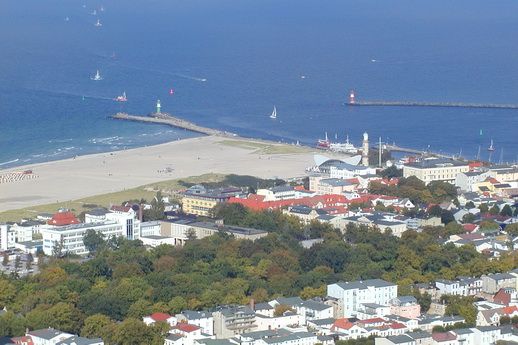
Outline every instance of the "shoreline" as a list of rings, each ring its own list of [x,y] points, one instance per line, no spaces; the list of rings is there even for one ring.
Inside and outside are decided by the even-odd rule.
[[[313,165],[313,155],[321,152],[316,149],[288,144],[277,143],[266,140],[238,137],[228,138],[213,136],[200,136],[160,144],[116,151],[90,154],[54,161],[19,166],[0,171],[0,174],[31,169],[36,176],[33,178],[0,184],[0,211],[14,210],[41,205],[80,199],[96,195],[118,192],[137,187],[163,181],[201,175],[210,173],[251,175],[263,178],[287,178],[303,176],[306,168]]]

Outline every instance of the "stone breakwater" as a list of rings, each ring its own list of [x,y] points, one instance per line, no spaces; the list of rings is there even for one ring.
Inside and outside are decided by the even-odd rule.
[[[133,121],[148,123],[162,124],[184,129],[195,132],[207,135],[225,137],[237,137],[236,134],[211,128],[200,126],[196,124],[186,120],[176,117],[170,115],[166,113],[154,113],[147,116],[132,115],[125,113],[118,113],[112,116],[113,119]]]

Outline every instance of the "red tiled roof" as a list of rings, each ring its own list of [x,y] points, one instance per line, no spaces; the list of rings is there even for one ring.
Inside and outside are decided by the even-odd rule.
[[[404,324],[396,322],[395,322],[390,325],[390,328],[395,329],[399,329],[406,328],[406,326]]]
[[[232,197],[227,201],[230,203],[238,203],[253,210],[257,210],[278,209],[284,207],[300,205],[305,205],[309,207],[314,207],[320,204],[324,207],[340,206],[351,202],[348,199],[341,195],[328,194],[326,195],[319,195],[294,199],[289,199],[273,201],[264,201],[264,197],[251,194],[246,198],[240,198]]]
[[[156,321],[165,321],[170,318],[171,318],[171,315],[164,313],[157,312],[150,315],[150,319],[151,318]]]
[[[179,323],[173,328],[180,330],[184,332],[192,332],[197,330],[201,328],[198,326],[186,323]]]
[[[381,323],[385,322],[385,320],[381,318],[373,318],[369,319],[366,319],[358,321],[363,324],[370,324]]]
[[[80,222],[72,212],[66,211],[68,212],[59,212],[53,215],[51,219],[47,222],[48,225],[61,226],[76,224],[80,223]]]
[[[340,318],[342,319],[338,319],[334,322],[333,327],[338,328],[345,329],[347,330],[353,327],[355,325],[346,318]]]
[[[450,332],[447,332],[443,333],[433,333],[432,336],[433,339],[438,342],[441,342],[454,340],[456,339],[456,335]]]
[[[504,307],[503,309],[503,313],[505,313],[507,315],[514,314],[512,313],[518,312],[518,308],[515,306],[507,306],[509,307]]]
[[[476,224],[468,223],[463,225],[463,229],[468,232],[472,232],[476,230],[478,226]]]

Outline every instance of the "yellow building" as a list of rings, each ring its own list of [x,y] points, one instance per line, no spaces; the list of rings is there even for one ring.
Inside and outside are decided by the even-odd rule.
[[[425,159],[422,161],[408,164],[403,167],[403,176],[406,178],[411,176],[415,176],[426,184],[427,184],[433,181],[442,181],[454,184],[457,174],[467,172],[469,171],[469,166],[467,162],[449,159],[439,159],[435,158],[433,159]]]
[[[202,186],[197,185],[190,188],[183,193],[182,202],[182,211],[187,214],[210,217],[211,216],[211,212],[216,205],[227,201],[231,197],[236,196],[242,193],[241,189],[232,187],[230,188],[222,188],[209,190]]]

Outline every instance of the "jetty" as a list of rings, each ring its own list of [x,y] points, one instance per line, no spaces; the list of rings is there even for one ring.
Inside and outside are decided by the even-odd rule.
[[[453,108],[470,108],[493,109],[518,109],[518,104],[503,104],[481,103],[446,102],[432,102],[410,101],[375,101],[358,100],[353,89],[349,95],[349,100],[344,104],[347,106],[360,106],[383,107],[430,107]]]
[[[449,159],[457,158],[453,155],[449,155],[436,152],[421,150],[403,147],[395,145],[385,144],[383,144],[381,149],[393,152],[398,152],[414,154],[424,156],[433,156],[441,158],[451,158]]]
[[[111,116],[111,118],[119,120],[123,120],[140,122],[147,123],[167,125],[174,127],[183,129],[202,134],[214,136],[233,137],[237,137],[237,134],[231,133],[226,131],[222,131],[206,127],[200,126],[194,123],[171,115],[167,113],[153,113],[146,116],[132,115],[125,113],[121,112]]]

